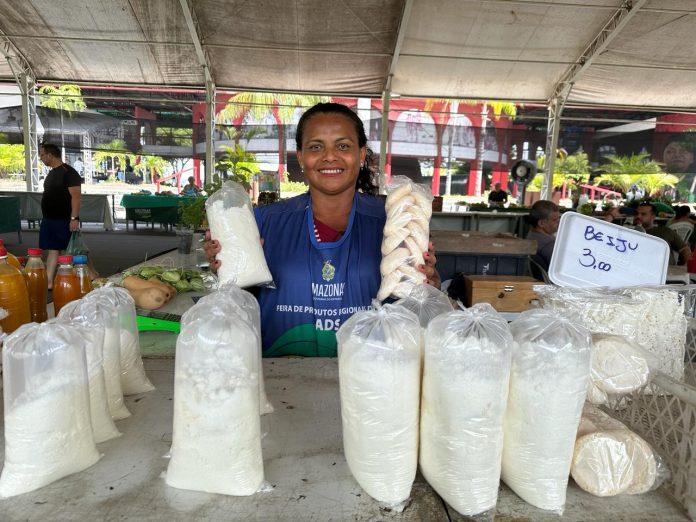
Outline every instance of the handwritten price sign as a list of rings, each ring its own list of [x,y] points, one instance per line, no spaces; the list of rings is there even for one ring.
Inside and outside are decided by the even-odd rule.
[[[549,278],[558,285],[578,288],[604,286],[612,288],[653,284],[664,284],[669,260],[669,245],[662,239],[574,212],[569,212],[562,215],[549,270]]]

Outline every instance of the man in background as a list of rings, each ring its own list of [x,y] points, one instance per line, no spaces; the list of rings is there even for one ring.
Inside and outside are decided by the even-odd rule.
[[[508,193],[501,189],[501,184],[497,182],[494,186],[494,190],[490,192],[488,198],[488,202],[490,207],[503,207],[508,200]]]
[[[555,243],[555,235],[559,227],[560,215],[559,207],[553,202],[546,200],[541,200],[534,203],[530,210],[527,220],[531,227],[531,229],[526,238],[537,241],[537,251],[531,258],[546,271],[548,271]]]
[[[82,180],[78,172],[71,166],[63,162],[60,150],[56,145],[46,143],[41,145],[39,152],[39,158],[50,170],[44,181],[44,190],[41,203],[43,217],[41,221],[39,236],[39,246],[47,252],[47,265],[48,287],[51,290],[57,267],[58,256],[68,245],[72,232],[79,229],[79,216]]]
[[[683,241],[675,231],[665,226],[659,226],[654,224],[654,220],[656,216],[656,207],[651,203],[642,203],[637,207],[636,214],[633,221],[634,225],[640,225],[645,229],[646,233],[662,239],[668,243],[671,250],[675,255],[670,257],[670,264],[675,264],[675,257],[680,260],[680,264],[685,264],[691,259],[692,255],[689,245]]]

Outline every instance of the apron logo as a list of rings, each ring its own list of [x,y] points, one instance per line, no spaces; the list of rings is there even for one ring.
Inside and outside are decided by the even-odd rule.
[[[331,265],[331,261],[329,260],[330,261],[325,261],[322,270],[322,277],[326,282],[330,281],[334,278],[335,274],[335,267]]]

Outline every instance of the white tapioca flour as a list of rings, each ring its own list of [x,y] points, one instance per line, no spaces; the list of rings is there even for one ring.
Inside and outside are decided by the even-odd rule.
[[[511,341],[506,345],[486,339],[467,338],[461,342],[447,343],[429,330],[426,339],[421,414],[421,440],[419,460],[421,471],[428,482],[442,498],[461,514],[472,516],[493,508],[497,502],[503,446],[503,416],[506,409],[510,367]],[[441,323],[437,319],[433,324],[436,328]]]
[[[105,329],[103,351],[103,364],[108,404],[111,415],[114,420],[120,420],[131,416],[131,414],[125,406],[121,382],[120,349],[120,329],[118,323],[111,321],[107,325]]]
[[[513,353],[508,402],[504,423],[504,445],[502,465],[502,478],[508,486],[524,500],[537,507],[561,513],[565,503],[567,485],[576,433],[588,387],[590,372],[590,334],[584,327],[555,311],[545,310],[530,310],[521,314],[510,326],[516,345]]]
[[[9,497],[38,489],[65,476],[81,471],[94,464],[100,457],[96,449],[91,429],[89,400],[84,378],[74,375],[43,372],[26,384],[27,391],[16,399],[8,408],[5,415],[5,462],[0,479],[0,497]]]
[[[247,207],[226,207],[223,201],[219,200],[207,205],[207,214],[210,227],[211,237],[220,243],[221,249],[216,258],[221,262],[218,272],[218,276],[220,283],[232,281],[242,288],[272,282],[272,277],[267,266],[261,245],[259,231],[253,213]]]
[[[170,461],[166,475],[166,484],[178,488],[241,496],[254,494],[263,483],[263,463],[261,445],[257,359],[258,338],[252,327],[235,314],[228,314],[224,306],[224,289],[199,301],[182,317],[181,332],[177,341],[175,381],[173,436]]]
[[[122,390],[124,395],[129,395],[148,392],[155,389],[147,377],[144,368],[141,356],[139,341],[137,330],[133,331],[129,329],[122,328],[120,332],[120,348],[121,382]]]

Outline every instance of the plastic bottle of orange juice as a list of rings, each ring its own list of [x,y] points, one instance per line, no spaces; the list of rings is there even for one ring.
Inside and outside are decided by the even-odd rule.
[[[10,314],[5,318],[0,320],[0,327],[4,332],[9,333],[14,331],[22,325],[31,322],[30,314],[28,293],[24,277],[18,269],[8,264],[7,260],[8,258],[6,249],[0,246],[0,307],[6,310]]]
[[[8,252],[7,253],[7,263],[12,266],[19,269],[20,270],[22,270],[22,266],[20,262],[17,257],[12,254]],[[0,247],[4,248],[4,240],[0,238]]]
[[[74,268],[79,282],[80,292],[80,297],[83,297],[93,289],[93,286],[87,268],[87,255],[75,255],[73,258]]]
[[[60,309],[66,304],[74,300],[80,299],[80,287],[78,278],[73,267],[73,256],[67,255],[59,256],[58,261],[59,266],[53,284],[53,294],[54,314],[57,316]]]
[[[47,273],[46,268],[41,258],[42,250],[38,248],[29,248],[27,253],[28,259],[24,271],[29,295],[29,299],[31,319],[34,322],[42,322],[47,320],[47,313],[46,309],[47,303]]]

